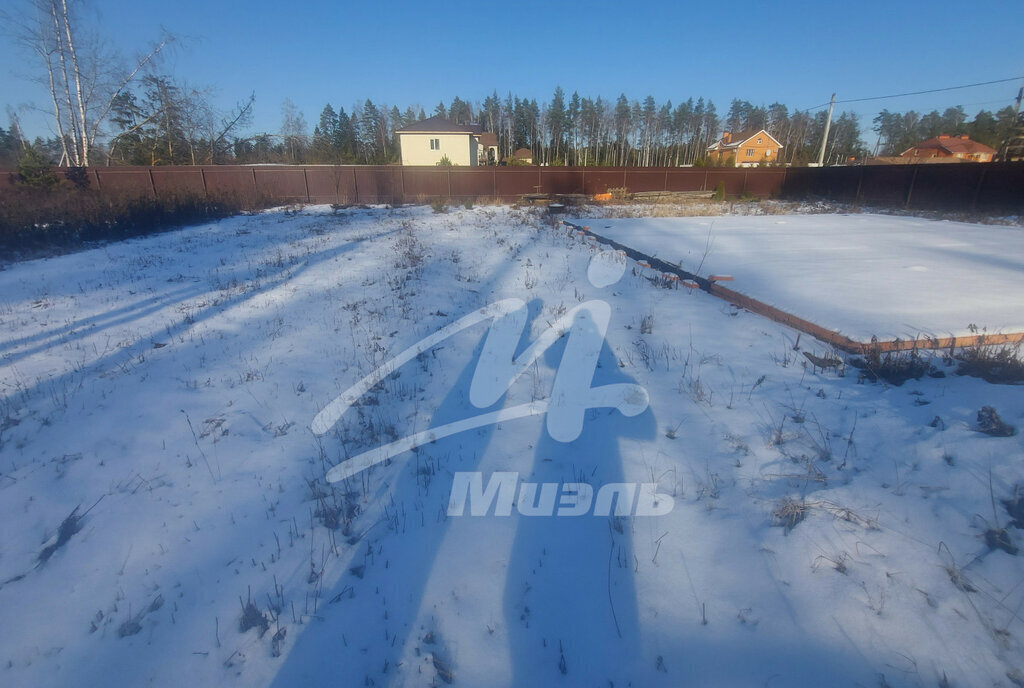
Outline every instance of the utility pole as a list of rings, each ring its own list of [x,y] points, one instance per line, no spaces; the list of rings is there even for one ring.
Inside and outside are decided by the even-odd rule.
[[[828,113],[825,125],[823,138],[821,148],[818,155],[817,166],[823,166],[825,154],[832,116],[836,97],[834,92],[831,97]]]
[[[1024,87],[1021,87],[1015,100],[1014,128],[1010,135],[1001,144],[998,159],[1002,161],[1019,160],[1024,159],[1024,117],[1020,112],[1022,101],[1024,98]]]

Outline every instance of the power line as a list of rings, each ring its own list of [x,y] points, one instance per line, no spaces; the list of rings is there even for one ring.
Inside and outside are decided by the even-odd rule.
[[[936,93],[995,84],[1024,80],[1024,75],[1015,77],[941,88],[887,95],[852,99],[838,100],[834,102],[837,104],[864,102],[909,96]],[[820,109],[828,105],[828,100],[827,102],[814,106],[794,111],[796,112],[808,112]]]
[[[826,101],[826,102],[818,105],[806,108],[796,110],[795,113],[804,112],[809,112],[815,110],[817,110],[830,104],[831,101]]]
[[[837,104],[869,101],[901,97],[934,93],[962,89],[1008,82],[1022,80],[1024,76],[1018,76],[1010,78],[989,81],[957,86],[888,95],[837,101]]]

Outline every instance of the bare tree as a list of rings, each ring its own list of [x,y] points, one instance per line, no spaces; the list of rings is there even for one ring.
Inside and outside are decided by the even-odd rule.
[[[87,166],[105,121],[116,99],[145,67],[152,62],[174,38],[165,34],[144,54],[139,56],[127,66],[99,41],[88,37],[79,27],[75,10],[81,0],[26,0],[22,12],[13,14],[5,11],[0,17],[21,45],[36,56],[41,72],[38,80],[45,85],[49,93],[54,120],[62,152],[61,165]]]
[[[280,134],[283,140],[289,163],[293,164],[302,162],[308,143],[307,129],[303,113],[299,111],[290,99],[286,99],[282,104],[282,122]]]

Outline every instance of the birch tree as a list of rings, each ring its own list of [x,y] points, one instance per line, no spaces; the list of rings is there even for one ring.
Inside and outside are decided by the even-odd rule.
[[[81,0],[25,0],[20,12],[7,12],[0,16],[22,48],[34,56],[38,71],[37,79],[47,89],[56,132],[61,145],[62,165],[87,166],[92,162],[98,138],[116,100],[147,65],[152,63],[173,38],[165,34],[146,52],[129,63],[122,61],[99,40],[83,29],[77,11]]]

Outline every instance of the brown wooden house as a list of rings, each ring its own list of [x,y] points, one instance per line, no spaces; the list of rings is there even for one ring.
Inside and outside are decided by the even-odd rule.
[[[748,167],[768,162],[775,162],[778,158],[782,145],[764,129],[744,131],[734,136],[731,132],[724,132],[722,138],[707,149],[708,159],[717,164],[726,163],[731,157],[737,166]]]

